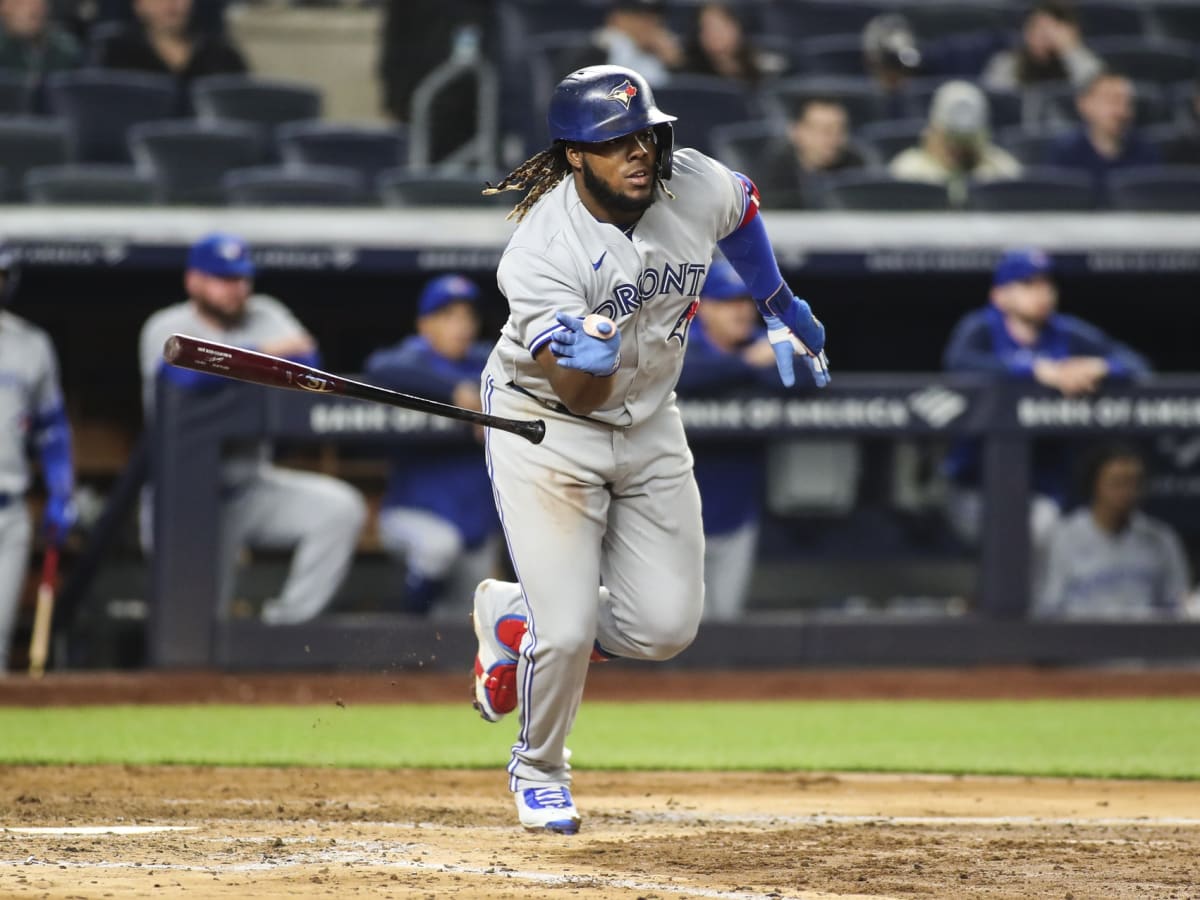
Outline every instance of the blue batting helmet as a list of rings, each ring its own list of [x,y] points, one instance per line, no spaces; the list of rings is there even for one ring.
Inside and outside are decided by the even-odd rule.
[[[633,70],[619,66],[602,65],[583,68],[567,76],[556,87],[549,104],[548,121],[550,136],[556,142],[600,143],[618,138],[652,127],[657,138],[659,175],[664,179],[670,179],[673,147],[673,128],[671,124],[677,118],[661,111],[656,106],[649,86],[643,77]]]

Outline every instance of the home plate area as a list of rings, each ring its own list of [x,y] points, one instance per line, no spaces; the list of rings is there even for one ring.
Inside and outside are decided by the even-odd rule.
[[[1061,898],[1191,898],[1200,894],[1200,785],[1188,782],[775,773],[582,772],[576,776],[576,798],[584,817],[583,831],[574,838],[521,832],[502,774],[489,771],[179,768],[175,767],[6,767],[0,771],[0,897],[288,897],[306,896],[470,898],[726,898],[730,900],[849,897]]]

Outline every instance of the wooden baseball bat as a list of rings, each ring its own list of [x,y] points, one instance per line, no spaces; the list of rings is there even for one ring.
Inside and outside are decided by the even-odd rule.
[[[537,444],[544,440],[545,420],[518,420],[496,416],[447,404],[334,375],[304,364],[258,352],[181,334],[174,334],[165,342],[163,356],[167,362],[177,366],[245,382],[280,388],[353,397],[432,414],[510,432]]]
[[[39,678],[43,675],[48,654],[58,566],[58,548],[52,543],[45,548],[41,578],[37,589],[36,610],[29,651],[29,675],[33,678]]]

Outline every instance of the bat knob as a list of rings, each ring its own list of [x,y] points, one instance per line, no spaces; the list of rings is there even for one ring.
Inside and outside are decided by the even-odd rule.
[[[605,316],[593,313],[585,317],[583,321],[583,328],[584,332],[593,337],[604,340],[612,338],[617,332],[617,328],[613,320]],[[606,332],[601,330],[598,326],[602,323],[607,323],[610,327]]]
[[[180,342],[177,335],[173,335],[166,340],[163,350],[163,358],[169,363],[174,363],[178,358],[181,351]]]

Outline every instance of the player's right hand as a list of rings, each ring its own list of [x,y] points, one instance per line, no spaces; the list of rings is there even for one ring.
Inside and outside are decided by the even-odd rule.
[[[612,335],[606,338],[593,337],[583,329],[584,319],[560,311],[555,316],[562,327],[551,334],[549,346],[559,366],[587,372],[600,377],[612,375],[620,366],[620,332],[612,322],[601,322],[597,327],[603,330],[612,329]]]
[[[75,506],[70,495],[52,494],[47,499],[44,514],[44,526],[47,539],[60,546],[75,523],[77,515]]]
[[[818,387],[825,387],[831,380],[827,359],[823,350],[814,351],[777,317],[770,315],[763,317],[768,329],[768,338],[775,353],[776,363],[782,383],[791,388],[795,383],[794,359],[799,356],[808,367],[814,384]],[[824,338],[824,329],[818,321],[822,343]]]

